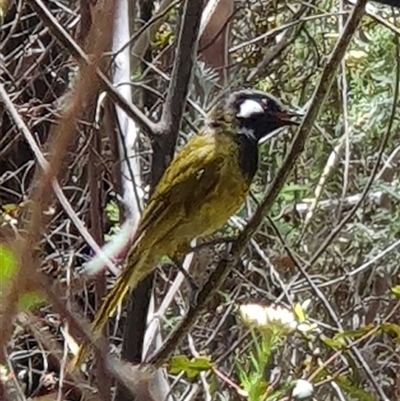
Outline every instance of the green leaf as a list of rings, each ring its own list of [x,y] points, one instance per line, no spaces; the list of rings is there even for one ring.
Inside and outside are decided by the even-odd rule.
[[[10,280],[16,272],[17,265],[17,261],[13,252],[10,248],[0,243],[0,283],[4,285],[4,282]]]
[[[339,341],[346,338],[351,338],[353,339],[362,337],[368,333],[369,331],[375,327],[375,326],[371,324],[360,328],[356,330],[349,330],[341,333],[335,334],[334,339]]]
[[[395,286],[391,288],[391,292],[397,297],[400,298],[400,285],[396,285],[398,286]]]
[[[211,359],[207,357],[200,357],[189,360],[186,356],[182,355],[178,355],[171,358],[169,369],[170,374],[178,374],[184,372],[189,379],[193,379],[200,373],[204,371],[208,371],[212,369]]]
[[[110,201],[105,207],[105,212],[107,217],[111,224],[112,223],[118,223],[120,220],[120,213],[119,208],[116,202],[112,201]]]
[[[290,183],[283,188],[283,192],[297,192],[302,191],[306,192],[309,191],[309,187],[307,185],[303,185],[292,183]]]
[[[341,349],[346,348],[346,344],[342,341],[337,341],[339,340],[335,339],[322,335],[321,338],[321,340],[324,344],[333,349]]]
[[[5,213],[10,214],[14,213],[14,212],[18,211],[18,205],[16,204],[4,204],[3,206],[2,204],[2,209],[3,209]]]
[[[20,295],[19,304],[20,309],[25,311],[29,310],[31,311],[39,308],[45,304],[46,302],[46,298],[43,294],[36,292],[30,292]]]
[[[0,243],[0,295],[4,289],[8,287],[10,281],[16,273],[17,267],[17,260],[12,250],[8,247]],[[20,296],[19,303],[19,308],[22,310],[31,310],[43,305],[47,299],[44,296],[36,292],[28,292]]]
[[[341,376],[337,376],[336,381],[339,385],[342,388],[352,397],[353,397],[358,400],[363,401],[376,401],[376,398],[359,387],[359,385],[355,385],[352,383],[346,378]]]
[[[296,303],[294,306],[294,312],[300,323],[301,322],[305,322],[306,318],[306,316],[303,309],[301,304],[300,303]]]
[[[388,333],[393,334],[397,336],[397,340],[400,341],[400,326],[392,323],[383,323],[380,327],[382,331]]]
[[[282,190],[279,196],[283,200],[287,202],[292,201],[297,197],[299,196],[301,197],[305,195],[309,191],[308,187],[304,185],[294,184],[287,184]]]
[[[163,256],[160,260],[159,264],[160,263],[162,265],[174,265],[175,263],[171,258],[167,256]]]

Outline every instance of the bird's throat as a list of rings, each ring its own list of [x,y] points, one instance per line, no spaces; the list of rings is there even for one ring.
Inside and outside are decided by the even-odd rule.
[[[257,140],[254,136],[245,134],[239,134],[236,139],[238,146],[238,150],[239,166],[245,178],[251,182],[256,172],[258,167],[258,144]]]

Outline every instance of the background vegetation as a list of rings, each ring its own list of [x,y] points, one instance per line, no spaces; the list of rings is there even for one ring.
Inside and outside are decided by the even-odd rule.
[[[194,254],[180,261],[199,285],[211,289],[208,303],[198,313],[181,342],[167,341],[167,353],[159,353],[160,345],[185,315],[193,301],[193,291],[170,260],[163,261],[154,277],[147,278],[124,305],[107,332],[113,354],[122,350],[123,358],[133,364],[104,363],[108,353],[97,351],[97,368],[89,361],[84,373],[70,373],[67,364],[88,326],[83,316],[91,320],[98,300],[115,279],[112,272],[88,279],[81,271],[100,246],[126,225],[131,233],[141,207],[171,157],[180,122],[174,110],[181,109],[183,120],[177,141],[178,148],[204,124],[204,114],[221,94],[246,85],[270,91],[285,103],[306,111],[315,101],[313,94],[352,10],[353,3],[325,0],[316,2],[260,0],[205,2],[187,107],[183,108],[188,72],[178,66],[176,54],[190,58],[195,44],[177,40],[180,25],[197,19],[195,9],[183,8],[181,1],[132,1],[125,21],[109,1],[23,1],[1,2],[0,195],[2,316],[0,342],[3,347],[1,397],[9,399],[49,399],[111,398],[115,377],[141,399],[257,400],[288,399],[293,383],[302,377],[313,383],[317,400],[400,400],[399,352],[399,226],[400,161],[398,108],[400,11],[369,1],[361,23],[347,49],[301,155],[257,233],[248,242],[239,262],[217,290],[208,280],[228,245],[220,240],[198,248]],[[295,132],[290,130],[260,147],[260,168],[245,206],[214,239],[236,236],[254,213],[284,161]],[[238,318],[238,305],[252,303],[295,307],[297,320],[306,320],[311,331],[291,335],[250,331]],[[126,46],[130,81],[118,79],[110,62],[115,61],[116,33],[120,30],[131,39]],[[133,367],[140,362],[167,362],[155,374]],[[131,117],[128,129],[120,112],[125,96]],[[147,315],[153,318],[149,343],[143,344]],[[114,82],[114,92],[96,74],[98,67]],[[133,399],[122,387],[116,392],[119,400]],[[127,247],[124,241],[117,252],[121,260]],[[173,117],[171,124],[164,117],[169,112]],[[130,87],[128,97],[120,88]]]

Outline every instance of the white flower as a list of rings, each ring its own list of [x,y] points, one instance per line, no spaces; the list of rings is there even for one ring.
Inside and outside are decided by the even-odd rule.
[[[297,380],[297,381],[292,393],[293,398],[297,399],[298,400],[303,400],[308,398],[312,396],[314,391],[312,383],[309,382],[309,381],[302,379]]]
[[[247,304],[245,305],[241,305],[239,309],[240,314],[244,322],[249,325],[264,326],[267,324],[267,316],[265,312],[266,308],[260,305],[256,304]]]
[[[250,326],[254,326],[263,329],[272,326],[279,326],[288,331],[296,330],[297,324],[295,315],[287,309],[279,306],[271,306],[267,307],[256,304],[247,304],[245,305],[241,305],[239,310],[242,318],[245,323]]]

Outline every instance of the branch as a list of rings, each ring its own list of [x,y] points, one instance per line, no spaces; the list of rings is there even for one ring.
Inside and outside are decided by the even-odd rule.
[[[143,339],[147,324],[148,305],[150,301],[153,282],[153,276],[142,281],[129,295],[126,318],[123,325],[123,333],[122,346],[120,358],[134,365],[138,364],[142,361]],[[132,7],[132,2],[128,4],[128,0],[123,0],[121,4],[124,4],[125,10],[120,9],[120,22],[114,34],[117,38],[117,31],[120,31],[121,41],[122,45],[122,34],[125,42],[120,51],[115,45],[114,53],[117,58],[122,54],[126,54],[125,65],[130,64],[125,81],[130,81],[130,75],[131,71],[140,71],[140,63],[141,57],[136,56],[137,49],[131,49],[131,43],[138,39],[134,44],[143,43],[143,32],[148,44],[150,40],[149,36],[153,37],[151,29],[152,23],[151,17],[153,8],[153,4],[149,3],[141,4],[140,10],[136,12],[137,7]],[[125,386],[118,384],[114,399],[116,401],[130,401],[132,398]],[[130,37],[130,27],[129,20],[137,18],[145,24]],[[138,152],[138,148],[131,145],[131,152]],[[132,92],[130,84],[127,88],[132,98]],[[163,11],[163,16],[168,12],[169,8]],[[120,180],[126,181],[123,173]],[[147,400],[148,396],[144,396],[142,400]],[[140,210],[138,210],[138,218],[140,218]],[[137,187],[137,183],[135,183],[135,191]],[[134,159],[138,160],[137,154]],[[136,167],[140,168],[140,164]]]
[[[205,285],[199,293],[194,303],[183,320],[169,336],[161,348],[149,358],[149,362],[158,366],[164,363],[177,345],[183,338],[213,294],[223,281],[231,269],[235,268],[248,242],[262,224],[263,218],[269,211],[283,186],[293,167],[303,150],[306,141],[320,110],[323,105],[341,61],[350,42],[363,16],[367,0],[359,0],[354,9],[323,71],[319,82],[314,92],[311,105],[296,135],[280,170],[268,189],[265,197],[242,233],[232,246],[228,255],[223,257]]]
[[[104,245],[103,234],[103,202],[101,186],[100,186],[102,174],[101,163],[99,155],[101,154],[102,150],[100,133],[98,129],[94,128],[92,132],[86,128],[87,134],[91,134],[88,167],[90,207],[89,215],[90,219],[90,230],[94,238],[99,245]],[[104,371],[103,365],[98,364],[95,368],[98,385],[98,391],[102,401],[111,401],[111,392],[110,390],[112,386],[110,377]],[[95,282],[95,287],[96,305],[100,304],[107,291],[107,281],[105,275],[101,275]],[[94,111],[95,113],[94,105],[86,110],[92,115],[90,121],[95,121]],[[107,334],[107,326],[102,332]],[[121,2],[121,0],[117,2],[116,9]]]
[[[170,160],[173,156],[185,105],[193,66],[197,50],[198,35],[202,12],[202,2],[186,0],[183,6],[183,14],[176,51],[176,56],[170,81],[166,101],[163,108],[161,119],[157,126],[157,139],[153,145],[152,172],[152,188],[156,186]],[[143,345],[143,332],[139,329],[145,326],[145,317],[142,313],[147,313],[154,275],[150,274],[131,294],[130,308],[128,312],[126,325],[124,329],[123,356],[132,361],[138,361],[138,350],[142,351]],[[125,399],[120,395],[118,399]]]
[[[182,20],[171,79],[169,83],[168,92],[164,105],[160,122],[156,125],[155,129],[158,139],[153,145],[152,182],[153,187],[157,184],[169,162],[172,160],[186,102],[192,70],[197,51],[197,44],[202,12],[202,2],[186,0],[183,6]]]
[[[71,93],[71,97],[68,104],[63,111],[58,123],[48,140],[48,149],[49,159],[48,168],[41,173],[41,169],[37,169],[31,189],[32,208],[24,217],[27,221],[26,227],[26,233],[23,238],[15,243],[16,256],[18,257],[18,269],[7,293],[3,297],[2,320],[10,323],[0,325],[0,347],[5,347],[11,332],[13,318],[18,310],[18,303],[20,296],[28,289],[33,290],[38,288],[47,290],[44,277],[37,270],[37,255],[36,247],[40,241],[45,226],[43,210],[47,209],[53,198],[52,186],[61,168],[68,149],[69,145],[74,142],[77,135],[76,123],[88,104],[94,99],[98,92],[99,82],[97,78],[96,69],[100,62],[109,40],[113,24],[114,2],[110,0],[103,5],[102,12],[98,14],[98,24],[90,33],[89,37],[93,55],[91,63],[82,67]]]
[[[127,115],[120,107],[115,106],[115,121],[118,126],[118,136],[119,158],[123,199],[125,211],[125,217],[131,218],[134,228],[139,221],[143,194],[139,194],[139,190],[142,186],[141,175],[138,151],[139,128],[134,120]],[[134,7],[134,3],[127,0],[120,0],[119,5],[116,11],[116,22],[113,34],[113,41],[112,50],[115,58],[113,67],[113,82],[118,93],[128,102],[132,99],[132,89],[130,83],[132,70],[130,60],[131,56],[129,47],[122,48],[129,39],[130,34],[129,29],[129,8]]]
[[[180,129],[185,104],[194,61],[197,53],[197,43],[202,12],[203,6],[202,1],[194,1],[186,0],[183,9],[183,19],[176,53],[176,57],[168,90],[166,101],[163,108],[161,120],[158,126],[162,134],[169,136],[174,146]]]

